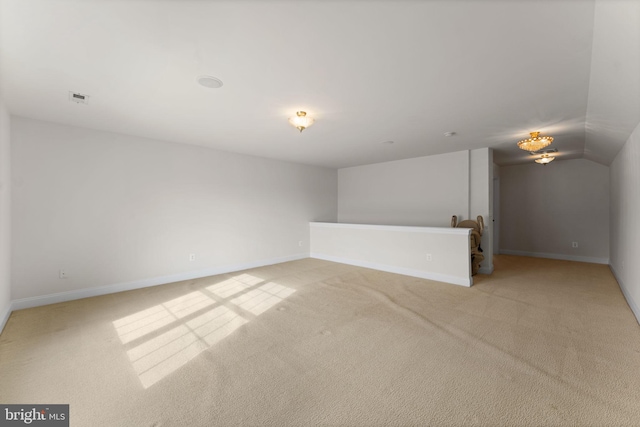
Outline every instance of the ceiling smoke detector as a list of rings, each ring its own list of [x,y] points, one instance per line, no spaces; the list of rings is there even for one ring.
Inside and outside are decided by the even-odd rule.
[[[70,101],[81,104],[88,104],[89,96],[84,94],[82,94],[75,92],[69,91],[69,101]]]
[[[197,82],[202,86],[215,89],[223,86],[223,82],[219,79],[212,76],[204,75],[197,77]]]

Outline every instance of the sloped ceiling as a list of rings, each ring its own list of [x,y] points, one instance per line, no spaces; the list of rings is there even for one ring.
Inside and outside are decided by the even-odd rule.
[[[48,121],[309,164],[338,168],[492,146],[498,165],[531,161],[532,157],[514,144],[534,130],[554,136],[559,158],[586,158],[608,165],[640,120],[640,2],[633,0],[508,1],[504,0],[453,1],[343,0],[255,0],[217,1],[195,0],[0,0],[0,84],[4,101],[12,114]],[[315,118],[317,123],[301,134],[286,121],[302,108]],[[199,75],[213,75],[225,83],[220,89],[208,89],[196,84]],[[69,102],[69,90],[89,95],[88,106]]]
[[[596,2],[588,107],[585,126],[586,134],[584,157],[606,165],[610,164],[640,120],[640,1],[600,1]]]

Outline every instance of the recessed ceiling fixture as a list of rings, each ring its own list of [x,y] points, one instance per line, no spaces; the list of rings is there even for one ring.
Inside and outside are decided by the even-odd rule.
[[[535,158],[535,162],[539,164],[546,165],[556,159],[555,158],[555,157],[547,154],[543,154],[540,158],[536,159]]]
[[[391,145],[394,144],[394,141],[392,140],[385,140],[387,141],[382,141],[381,144],[387,145]]]
[[[546,147],[552,143],[554,138],[547,136],[539,136],[539,132],[530,132],[530,138],[525,139],[518,142],[517,144],[520,149],[531,152],[540,150]]]
[[[289,118],[289,122],[301,132],[305,129],[313,124],[315,120],[307,115],[306,111],[298,111],[295,117]]]
[[[219,79],[211,76],[206,75],[202,75],[197,78],[197,82],[202,86],[209,88],[219,88],[223,86],[223,82]]]
[[[455,133],[457,132],[453,132],[452,131],[444,133],[444,136],[447,137],[451,137],[457,134]]]

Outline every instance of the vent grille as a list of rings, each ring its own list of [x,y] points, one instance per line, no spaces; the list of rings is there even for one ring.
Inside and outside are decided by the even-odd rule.
[[[87,95],[75,92],[69,91],[69,100],[76,103],[83,104],[88,104],[89,96]]]

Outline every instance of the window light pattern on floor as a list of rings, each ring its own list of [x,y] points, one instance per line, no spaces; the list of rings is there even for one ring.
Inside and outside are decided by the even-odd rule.
[[[291,295],[294,291],[293,289],[273,283],[268,283],[241,295],[231,300],[231,303],[235,304],[257,316],[263,313],[285,298]]]
[[[265,283],[263,279],[244,273],[197,291],[192,292],[117,320],[113,324],[123,344],[128,348],[127,354],[144,388],[148,388],[186,364],[201,353],[231,334],[240,327],[271,308],[295,292],[295,290],[272,282]]]
[[[160,305],[155,306],[114,322],[113,323],[123,344],[125,344],[150,333],[167,325],[175,321],[208,306],[215,304],[216,302],[201,292],[196,291],[166,302]]]

